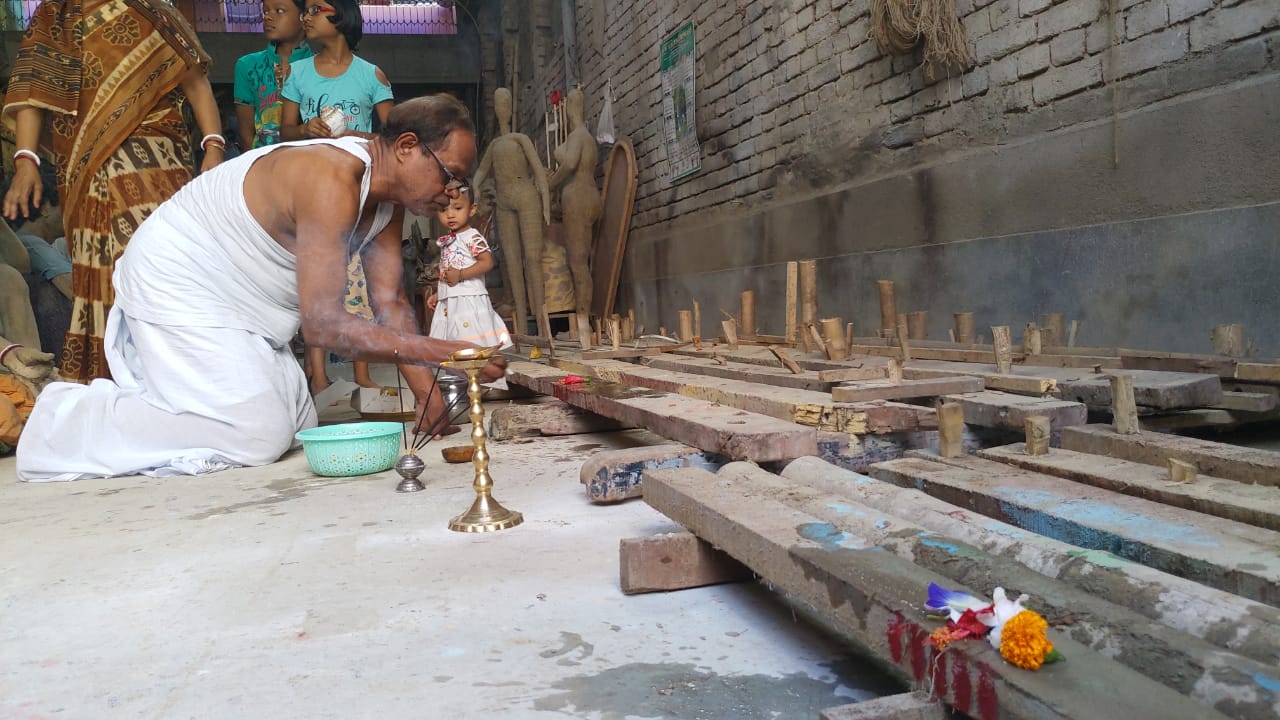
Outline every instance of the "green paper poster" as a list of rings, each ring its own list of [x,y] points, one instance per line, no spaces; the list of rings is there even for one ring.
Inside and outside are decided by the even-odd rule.
[[[660,71],[662,92],[664,127],[670,178],[673,182],[700,170],[700,146],[696,132],[695,75],[695,31],[693,22],[687,22],[662,42]]]

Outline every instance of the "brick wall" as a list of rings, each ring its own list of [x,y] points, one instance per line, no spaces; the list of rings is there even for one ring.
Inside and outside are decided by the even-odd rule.
[[[1280,84],[1280,4],[1274,0],[1114,0],[956,0],[976,62],[969,70],[930,80],[914,56],[885,56],[870,38],[869,0],[740,0],[729,2],[577,0],[577,55],[586,91],[588,122],[594,130],[606,80],[612,80],[615,126],[636,144],[639,184],[619,307],[634,307],[651,325],[673,325],[675,312],[693,299],[730,306],[739,289],[774,292],[778,263],[812,256],[852,262],[843,283],[865,282],[857,272],[874,253],[899,253],[900,270],[882,269],[880,274],[905,284],[927,276],[939,286],[917,295],[918,306],[941,318],[990,283],[938,273],[936,248],[953,243],[1098,226],[1095,236],[1131,232],[1116,223],[1280,201],[1280,146],[1274,132],[1277,111],[1261,100],[1212,100],[1250,83],[1267,90]],[[702,152],[702,171],[679,181],[668,180],[662,134],[658,44],[688,19],[697,24],[697,126]],[[1046,310],[1101,317],[1097,299],[1061,300],[1055,307],[1037,307],[1049,293],[1043,276],[1003,301],[1017,314],[988,320],[1018,324]],[[1152,341],[1179,340],[1175,325],[1195,314],[1195,337],[1252,300],[1252,289],[1211,308],[1171,308]],[[537,82],[523,83],[521,128],[541,144],[539,94],[564,82],[555,52],[547,52]],[[836,292],[832,282],[822,286],[822,312],[850,317],[875,300],[873,294]],[[1105,328],[1085,342],[1139,343],[1147,317]],[[1272,292],[1262,315],[1280,353],[1280,302]],[[558,42],[559,27],[515,28],[525,42]],[[1221,257],[1193,257],[1203,238],[1186,235],[1190,269]],[[1277,266],[1275,253],[1250,240],[1241,257],[1259,251],[1266,267]],[[1223,138],[1213,136],[1218,106],[1247,110],[1221,114]],[[999,266],[1000,257],[966,259],[978,270]],[[1273,238],[1280,229],[1262,222],[1251,231]],[[1115,273],[1114,268],[1080,266],[1080,272]],[[532,10],[560,4],[555,0],[532,0]],[[1123,294],[1109,294],[1107,302],[1133,305]],[[1131,286],[1133,279],[1116,274],[1110,285]],[[720,294],[730,276],[737,285]]]
[[[764,202],[857,178],[860,167],[846,161],[848,151],[892,156],[905,149],[936,152],[1009,141],[1023,135],[1106,117],[1165,98],[1278,67],[1280,2],[1261,0],[1222,3],[1211,0],[1118,0],[1113,14],[1105,0],[958,0],[957,6],[977,62],[970,70],[930,83],[915,58],[885,56],[871,38],[868,0],[745,0],[717,4],[667,1],[614,2],[578,0],[579,56],[585,75],[589,122],[597,118],[606,78],[613,79],[615,124],[635,141],[640,174],[634,228],[642,228],[687,215]],[[697,24],[698,84],[698,128],[703,150],[703,171],[674,185],[664,176],[658,46],[665,35],[689,19]]]

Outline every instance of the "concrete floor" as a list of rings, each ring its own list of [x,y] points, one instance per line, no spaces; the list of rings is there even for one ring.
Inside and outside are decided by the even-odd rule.
[[[641,501],[598,507],[587,502],[576,474],[583,459],[601,447],[627,444],[627,433],[492,444],[496,498],[525,515],[524,526],[491,535],[467,535],[447,531],[447,520],[467,508],[473,496],[471,465],[444,465],[435,443],[425,450],[427,491],[397,495],[392,472],[364,478],[317,478],[298,452],[269,467],[234,470],[200,478],[126,478],[40,485],[15,482],[13,457],[0,460],[0,718],[472,718],[486,716],[525,718],[815,718],[818,709],[901,690],[807,624],[766,588],[750,583],[626,598],[618,589],[618,539],[676,529]]]

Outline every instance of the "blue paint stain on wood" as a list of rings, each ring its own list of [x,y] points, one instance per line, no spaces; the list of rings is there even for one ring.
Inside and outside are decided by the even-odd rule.
[[[796,531],[803,537],[817,543],[825,549],[833,550],[838,549],[866,549],[869,545],[866,540],[840,530],[829,523],[822,523],[813,522],[801,524]]]
[[[603,468],[587,482],[587,494],[595,502],[611,502],[639,496],[642,492],[642,477],[645,470],[677,468],[697,468],[716,473],[729,460],[718,454],[701,451],[659,460],[649,460],[625,463]]]
[[[1193,525],[1177,523],[1128,510],[1122,507],[1085,499],[1069,499],[1052,492],[1021,488],[999,487],[992,492],[1001,502],[1002,511],[1019,514],[1034,523],[1049,517],[1071,521],[1080,525],[1079,533],[1086,541],[1091,534],[1112,535],[1111,529],[1122,529],[1128,535],[1162,543],[1211,548],[1220,546],[1217,541]],[[1018,526],[1044,535],[1038,528],[1019,521]],[[1093,548],[1092,543],[1072,543]]]
[[[929,533],[920,533],[920,543],[925,546],[938,548],[943,550],[952,555],[956,555],[960,550],[955,544],[929,538]]]

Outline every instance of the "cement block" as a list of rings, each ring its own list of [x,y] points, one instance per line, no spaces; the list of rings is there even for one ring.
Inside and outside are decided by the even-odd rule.
[[[905,693],[852,704],[820,710],[819,720],[945,720],[948,716],[944,704],[921,693]]]
[[[628,595],[653,592],[678,590],[753,579],[752,572],[736,560],[688,532],[679,532],[646,537],[625,538],[620,541],[620,583],[622,592]]]

